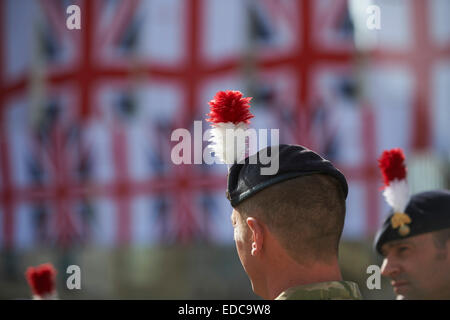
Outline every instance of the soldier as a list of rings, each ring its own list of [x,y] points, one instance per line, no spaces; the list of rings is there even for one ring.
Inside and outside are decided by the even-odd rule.
[[[384,192],[387,202],[392,206],[392,214],[388,216],[375,238],[374,244],[376,251],[384,257],[381,271],[383,276],[389,277],[398,299],[450,299],[450,192],[445,190],[435,190],[414,194],[409,200],[406,181],[406,168],[403,163],[404,159],[403,152],[399,149],[394,149],[389,151],[385,151],[379,161],[385,180],[386,187]]]
[[[231,218],[234,229],[234,239],[240,260],[251,281],[253,292],[265,299],[362,299],[356,283],[343,281],[338,262],[338,246],[344,223],[345,213],[345,201],[348,191],[348,186],[344,175],[329,162],[314,152],[302,146],[281,144],[263,149],[242,162],[234,163],[228,171],[227,197],[233,208]],[[211,102],[211,122],[227,128],[233,125],[239,126],[244,122],[237,119],[248,119],[249,113],[241,113],[235,108],[241,104],[248,110],[248,98],[243,98],[240,92],[218,92]],[[270,166],[262,161],[262,157],[279,160],[279,169],[275,174],[263,175],[261,169]],[[231,109],[236,118],[228,118],[222,114],[217,114]],[[226,149],[222,145],[214,151],[218,153]],[[214,114],[220,121],[214,122]],[[224,137],[224,132],[215,135]]]

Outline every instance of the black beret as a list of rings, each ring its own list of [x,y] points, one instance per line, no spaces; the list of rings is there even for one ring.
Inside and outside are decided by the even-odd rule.
[[[374,244],[375,250],[381,254],[381,248],[386,242],[403,239],[430,232],[436,231],[447,228],[450,228],[450,191],[444,190],[434,190],[416,194],[412,196],[406,207],[405,212],[411,219],[411,223],[407,225],[410,229],[410,232],[405,236],[401,236],[398,231],[398,229],[392,229],[391,222],[392,213],[388,216],[381,228],[377,233],[375,237]]]
[[[281,144],[278,147],[279,170],[275,174],[269,175],[261,174],[261,169],[270,167],[271,164],[261,160],[261,153],[271,158],[273,151],[277,148],[271,146],[261,150],[254,155],[245,159],[242,163],[233,164],[229,171],[227,185],[227,197],[233,207],[262,190],[272,185],[301,176],[305,176],[315,174],[326,174],[335,177],[338,181],[346,199],[348,192],[348,187],[347,182],[343,174],[337,169],[333,165],[330,161],[326,160],[314,152],[302,146]]]

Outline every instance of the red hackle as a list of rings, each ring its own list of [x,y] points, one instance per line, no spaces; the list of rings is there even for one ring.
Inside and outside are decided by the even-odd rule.
[[[249,103],[252,98],[250,97],[243,98],[243,94],[239,91],[226,90],[217,92],[213,100],[209,101],[210,109],[210,113],[206,115],[211,118],[205,120],[212,123],[223,123],[231,122],[235,124],[243,122],[246,124],[250,123],[250,119],[254,117],[249,111],[250,105]]]
[[[396,179],[401,180],[405,179],[407,171],[404,161],[405,161],[405,157],[403,151],[399,148],[384,151],[378,161],[379,166],[381,170],[385,186],[389,186],[390,182]]]
[[[34,294],[40,296],[53,293],[55,289],[55,281],[56,271],[52,264],[47,263],[36,267],[29,267],[26,272],[26,277],[29,284]]]

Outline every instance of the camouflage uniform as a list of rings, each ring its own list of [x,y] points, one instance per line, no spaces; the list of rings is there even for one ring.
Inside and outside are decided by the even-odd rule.
[[[348,300],[361,300],[362,296],[356,283],[347,281],[330,281],[299,286],[290,288],[281,293],[275,300]]]

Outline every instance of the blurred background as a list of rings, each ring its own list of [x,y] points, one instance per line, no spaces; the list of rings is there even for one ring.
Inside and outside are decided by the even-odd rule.
[[[225,197],[226,165],[175,165],[171,160],[171,132],[179,127],[193,131],[194,120],[203,121],[203,132],[210,126],[203,120],[216,91],[228,89],[241,90],[245,96],[252,96],[253,128],[280,129],[280,143],[297,143],[310,147],[335,163],[346,175],[350,187],[340,260],[345,280],[357,281],[366,299],[392,299],[394,295],[388,281],[383,280],[381,290],[367,290],[367,266],[381,263],[381,259],[372,249],[373,236],[389,211],[380,192],[382,184],[376,160],[385,148],[403,147],[407,158],[411,192],[450,186],[450,0],[226,0],[128,0],[64,1],[0,0],[0,299],[22,299],[32,297],[24,276],[27,266],[50,262],[58,269],[58,295],[66,299],[256,299],[235,251],[230,220],[231,207]],[[73,263],[81,267],[81,290],[66,289],[66,268]],[[73,3],[81,8],[81,30],[68,30],[66,8]],[[371,4],[379,8],[379,26],[372,10]]]

